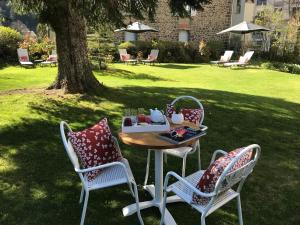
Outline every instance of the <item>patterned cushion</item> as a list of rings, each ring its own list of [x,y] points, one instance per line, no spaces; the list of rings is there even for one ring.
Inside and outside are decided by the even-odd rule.
[[[209,193],[214,191],[216,183],[226,167],[230,164],[230,162],[245,148],[240,148],[230,152],[226,155],[219,158],[209,166],[200,179],[196,186],[196,188],[205,193]],[[250,150],[244,154],[234,165],[230,171],[231,172],[232,172],[245,165],[251,160],[252,154],[252,150]],[[194,193],[192,198],[192,202],[198,204],[205,205],[209,202],[210,198],[206,198],[199,196],[198,195]]]
[[[47,60],[50,61],[57,61],[57,56],[55,55],[50,55]]]
[[[108,125],[106,117],[92,127],[78,132],[69,132],[68,135],[75,152],[76,153],[83,168],[95,167],[96,166],[112,162],[121,160],[122,157],[116,148],[113,141],[111,132]],[[96,170],[88,173],[87,177],[89,181],[93,180],[96,176],[100,174],[101,170]]]
[[[20,59],[21,62],[28,62],[29,60],[28,56],[21,56]]]
[[[128,54],[125,54],[121,55],[121,60],[124,61],[125,61],[130,59],[130,55]]]
[[[173,113],[177,112],[176,111],[175,107],[173,107],[175,106],[171,104],[167,104],[166,107],[166,116],[169,118],[171,118]]]
[[[156,56],[154,55],[148,55],[148,58],[147,59],[151,61],[152,61],[156,60]]]
[[[184,120],[194,123],[197,125],[201,124],[200,123],[201,117],[202,119],[203,110],[201,109],[182,109],[181,111],[184,117]]]

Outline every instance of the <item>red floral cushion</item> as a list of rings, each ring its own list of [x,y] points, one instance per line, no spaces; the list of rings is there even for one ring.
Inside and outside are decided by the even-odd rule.
[[[175,107],[171,104],[167,104],[166,107],[166,116],[169,118],[171,118],[173,113],[175,113],[176,112]]]
[[[202,117],[203,111],[202,109],[182,109],[181,111],[184,117],[184,120],[194,123],[197,125],[199,125],[200,121]]]
[[[124,61],[125,61],[130,59],[130,55],[128,54],[125,54],[121,55],[121,60]]]
[[[28,62],[29,60],[28,56],[20,56],[20,61],[23,62]]]
[[[156,60],[156,56],[152,55],[148,55],[148,60],[152,61]]]
[[[116,161],[120,161],[122,158],[121,154],[119,153],[114,144],[112,137],[112,135],[107,122],[107,118],[103,118],[102,120],[92,127],[78,132],[69,132],[68,135],[75,152],[76,153],[83,168],[95,167],[96,166]],[[91,181],[100,174],[101,170],[96,170],[88,173],[87,176],[88,180]]]
[[[244,148],[240,148],[230,152],[226,155],[219,158],[209,166],[200,179],[196,186],[196,188],[205,193],[209,193],[214,191],[216,183],[221,175],[225,169],[230,163]],[[251,160],[252,154],[252,150],[247,152],[235,163],[230,172],[232,172],[245,165]],[[194,193],[192,198],[192,202],[198,204],[206,205],[209,202],[210,198],[206,198],[199,196],[198,195]]]
[[[57,56],[53,55],[50,55],[47,60],[50,61],[57,61]]]

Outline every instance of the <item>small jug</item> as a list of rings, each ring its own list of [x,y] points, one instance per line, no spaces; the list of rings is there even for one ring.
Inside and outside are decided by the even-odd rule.
[[[172,115],[171,120],[173,124],[182,124],[184,121],[184,117],[182,113],[178,113],[178,114],[174,112]]]

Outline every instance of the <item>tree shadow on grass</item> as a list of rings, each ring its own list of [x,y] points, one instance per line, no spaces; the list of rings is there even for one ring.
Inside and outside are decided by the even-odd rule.
[[[159,81],[170,81],[170,80],[143,73],[134,73],[130,71],[119,69],[109,69],[109,70],[102,72],[104,73],[99,74],[99,76],[107,76],[121,78],[131,80],[142,80]]]
[[[120,127],[121,116],[124,108],[139,107],[150,108],[154,107],[163,108],[176,97],[180,95],[193,95],[202,101],[205,108],[205,123],[209,128],[208,135],[201,141],[203,167],[206,168],[214,150],[219,148],[228,150],[253,143],[259,143],[262,148],[262,156],[253,174],[246,183],[242,195],[242,202],[244,210],[244,219],[246,224],[296,224],[297,215],[295,199],[298,195],[299,185],[299,172],[298,161],[300,144],[298,134],[300,123],[300,105],[279,99],[226,92],[201,89],[150,87],[140,87],[133,86],[108,90],[101,96],[82,96],[64,100],[52,99],[47,98],[37,103],[30,103],[31,113],[39,115],[37,119],[23,118],[23,121],[4,128],[0,132],[1,141],[0,146],[2,159],[7,159],[12,168],[0,172],[0,200],[5,203],[0,205],[0,224],[79,224],[81,208],[78,204],[80,189],[79,181],[64,151],[59,132],[59,121],[64,120],[69,122],[74,130],[82,129],[96,123],[101,117],[108,116],[115,136]],[[137,224],[136,215],[124,218],[121,212],[122,207],[133,202],[126,185],[110,189],[91,192],[87,215],[86,224],[121,224]],[[145,168],[147,151],[128,146],[120,143],[124,156],[128,158],[135,177],[138,183],[142,184]],[[167,206],[173,214],[178,224],[193,224],[199,219],[199,215],[184,204],[172,204]],[[237,224],[235,201],[227,206],[208,217],[207,224]],[[156,224],[159,220],[158,211],[152,209],[141,212],[148,224]],[[165,171],[172,170],[180,172],[181,160],[169,156]],[[196,154],[188,157],[187,175],[197,170],[197,159]],[[140,199],[144,200],[150,197],[140,190]],[[150,180],[153,181],[154,168],[152,163]]]
[[[153,66],[158,67],[169,69],[189,69],[198,67],[197,68],[201,67],[201,65],[197,64],[188,64],[190,65],[184,64],[175,64],[169,63],[167,64],[156,64]]]

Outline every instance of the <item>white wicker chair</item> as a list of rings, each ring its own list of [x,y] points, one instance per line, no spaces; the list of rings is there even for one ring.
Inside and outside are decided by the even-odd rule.
[[[198,163],[199,171],[201,168],[200,147],[200,142],[198,139],[195,144],[193,146],[189,147],[183,147],[171,149],[167,149],[163,150],[163,151],[165,155],[165,160],[167,159],[167,155],[170,155],[181,158],[183,159],[182,166],[182,174],[183,178],[185,176],[186,164],[187,155],[192,154],[198,150]],[[200,126],[202,130],[206,130],[207,128],[206,126],[202,125],[204,118],[204,110],[203,106],[199,100],[194,97],[190,96],[181,96],[177,98],[170,104],[173,105],[181,100],[193,100],[202,111],[202,116],[199,122],[199,126]],[[149,149],[148,152],[147,160],[146,173],[145,178],[144,185],[146,185],[148,181],[150,163],[151,155],[151,149]]]
[[[240,194],[241,190],[246,179],[252,172],[254,167],[255,166],[260,155],[261,150],[259,145],[254,144],[247,147],[240,152],[235,158],[224,170],[217,182],[214,191],[209,193],[205,193],[196,188],[195,187],[200,179],[204,172],[203,170],[194,173],[190,175],[185,178],[180,177],[179,175],[174,172],[168,172],[165,179],[164,188],[164,198],[162,212],[162,217],[160,225],[162,225],[164,220],[163,219],[165,215],[166,199],[168,192],[174,192],[178,196],[184,201],[190,205],[195,209],[201,213],[201,225],[205,225],[205,218],[213,212],[222,206],[237,197],[237,204],[239,220],[239,225],[243,225],[242,212]],[[253,157],[250,162],[238,169],[230,173],[230,171],[236,162],[247,152],[253,150]],[[211,198],[209,202],[205,205],[191,203],[193,193],[203,197]],[[222,150],[218,150],[214,152],[211,162],[212,164],[214,162],[217,155],[218,154],[226,155],[228,153]],[[172,185],[168,186],[169,178],[171,177],[175,177],[178,181]],[[238,184],[237,188],[233,189],[236,184]]]
[[[124,157],[122,161],[109,163],[102,165],[85,169],[80,169],[78,158],[70,142],[66,136],[65,130],[72,131],[66,122],[62,121],[60,124],[60,130],[63,143],[67,153],[74,167],[75,171],[79,176],[82,183],[82,188],[79,203],[82,203],[84,195],[85,193],[85,198],[82,213],[80,225],[84,224],[89,195],[89,191],[105,188],[113,186],[127,183],[132,195],[135,199],[136,203],[138,218],[141,224],[142,225],[144,224],[140,213],[138,193],[137,186],[128,162]],[[87,181],[86,173],[98,169],[103,169],[102,173],[96,177],[93,181]],[[115,145],[121,155],[121,152],[117,140],[114,136],[113,136]]]

